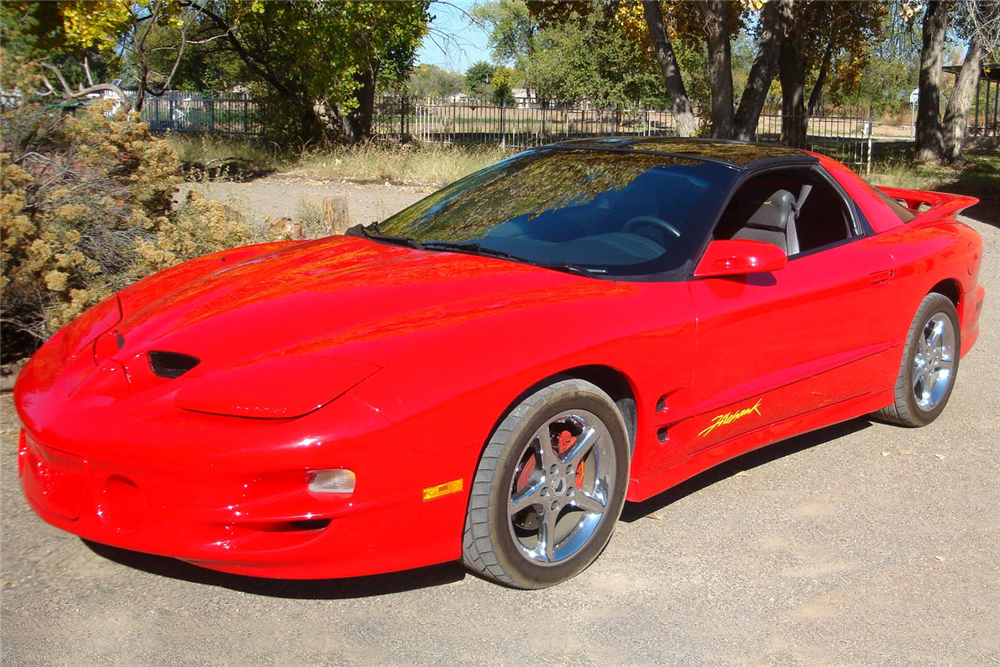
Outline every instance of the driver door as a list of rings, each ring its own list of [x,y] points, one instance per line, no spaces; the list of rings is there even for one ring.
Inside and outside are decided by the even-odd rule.
[[[783,421],[892,386],[896,368],[890,356],[894,332],[889,330],[897,283],[890,254],[877,238],[858,235],[790,256],[787,266],[774,272],[690,280],[688,284],[697,319],[697,350],[690,419],[677,427],[676,439],[690,455],[751,432],[770,428],[779,440]],[[811,225],[833,224],[841,215],[854,214],[840,196],[835,197],[845,209],[837,213],[828,210],[836,192],[827,184],[829,191],[816,198],[814,207],[804,206],[797,223],[803,238],[823,236],[801,230]]]

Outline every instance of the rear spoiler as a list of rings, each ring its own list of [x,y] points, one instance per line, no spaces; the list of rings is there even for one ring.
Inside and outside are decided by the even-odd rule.
[[[939,215],[948,214],[958,215],[961,211],[978,203],[979,199],[975,197],[929,191],[879,186],[878,189],[888,197],[900,201],[918,217],[933,212]]]

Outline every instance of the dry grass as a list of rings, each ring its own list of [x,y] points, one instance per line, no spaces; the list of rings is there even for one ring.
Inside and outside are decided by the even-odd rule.
[[[513,152],[499,147],[454,147],[435,145],[390,145],[371,144],[357,147],[332,149],[303,156],[298,168],[317,178],[342,178],[360,180],[387,181],[424,185],[444,185],[509,156]]]
[[[414,143],[405,145],[372,143],[359,146],[316,149],[301,153],[284,152],[259,140],[205,135],[184,135],[173,133],[163,137],[178,154],[192,180],[237,180],[273,172],[295,172],[315,179],[346,179],[366,181],[386,181],[419,185],[444,185],[509,156],[516,151],[495,146],[479,146],[469,147]]]
[[[875,185],[880,185],[915,189],[944,191],[975,196],[985,201],[1000,201],[1000,155],[995,152],[967,153],[962,164],[955,166],[931,165],[914,165],[902,158],[877,164],[872,175],[867,179]]]
[[[278,146],[268,144],[258,139],[242,139],[221,135],[166,133],[162,137],[177,153],[186,170],[194,170],[222,179],[238,176],[247,172],[266,173],[293,168],[297,157],[283,153]]]

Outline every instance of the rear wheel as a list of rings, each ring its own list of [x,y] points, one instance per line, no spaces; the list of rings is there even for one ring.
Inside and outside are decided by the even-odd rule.
[[[598,557],[610,538],[623,505],[628,478],[629,448],[624,422],[612,399],[598,387],[580,379],[558,381],[525,399],[504,419],[486,446],[473,483],[463,541],[463,562],[471,569],[494,581],[517,588],[542,588],[565,580],[582,571]]]
[[[923,298],[909,330],[902,361],[895,388],[895,399],[892,405],[878,412],[877,416],[893,423],[914,427],[927,425],[939,416],[950,398],[958,369],[960,349],[960,332],[956,310],[949,298],[937,293],[932,293]]]

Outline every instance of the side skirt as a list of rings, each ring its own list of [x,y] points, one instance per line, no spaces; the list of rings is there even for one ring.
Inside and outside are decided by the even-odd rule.
[[[700,451],[678,464],[644,479],[631,478],[626,499],[632,502],[640,502],[658,494],[706,470],[743,454],[788,438],[877,411],[893,402],[893,392],[889,391],[868,394],[815,410],[766,426],[719,443],[709,449]]]

